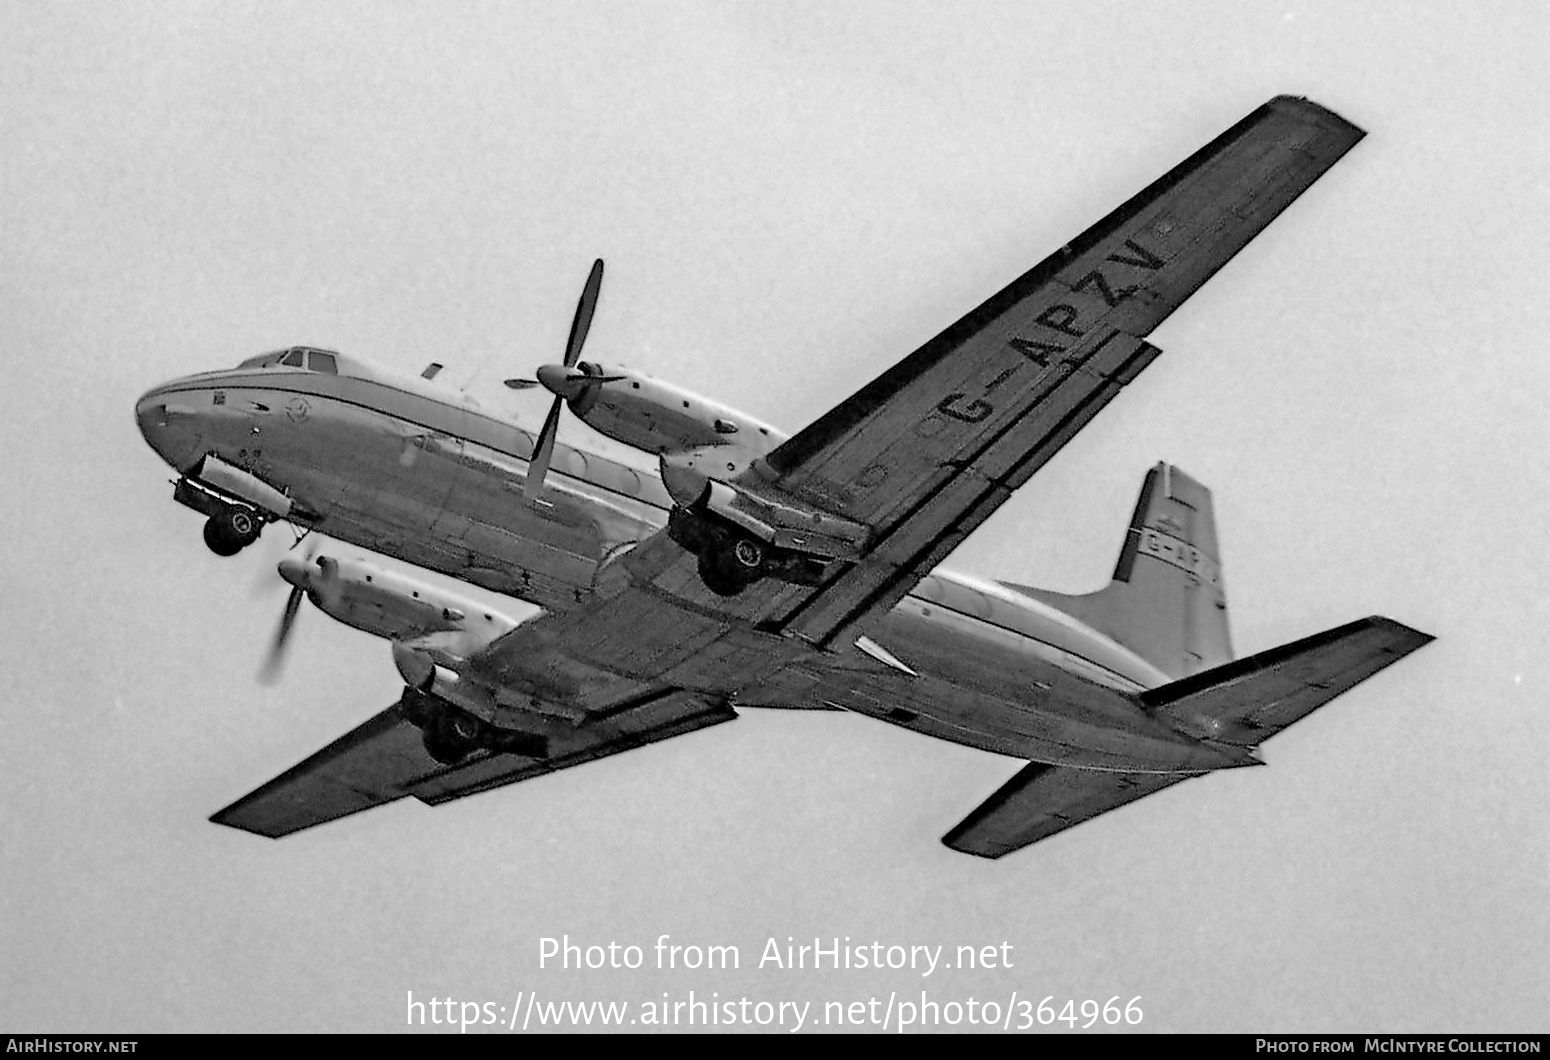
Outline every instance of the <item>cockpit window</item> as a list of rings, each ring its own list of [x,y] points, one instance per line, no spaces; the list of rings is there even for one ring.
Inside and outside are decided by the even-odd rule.
[[[329,374],[339,374],[334,352],[299,346],[255,356],[239,362],[239,368],[257,368],[283,365],[298,368],[308,368],[312,371]]]

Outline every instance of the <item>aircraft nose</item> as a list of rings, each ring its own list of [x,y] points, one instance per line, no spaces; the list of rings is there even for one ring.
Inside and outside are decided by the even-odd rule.
[[[135,408],[135,417],[140,430],[147,442],[153,444],[153,433],[161,424],[164,418],[164,401],[161,397],[162,389],[158,387],[148,391],[138,399]]]
[[[552,393],[569,401],[578,397],[585,388],[586,380],[585,374],[576,369],[557,364],[542,365],[537,369],[536,376],[539,382]]]
[[[174,392],[174,381],[149,390],[136,401],[135,415],[138,428],[148,446],[170,466],[180,470],[189,466],[199,456],[200,434],[197,411],[185,395]]]

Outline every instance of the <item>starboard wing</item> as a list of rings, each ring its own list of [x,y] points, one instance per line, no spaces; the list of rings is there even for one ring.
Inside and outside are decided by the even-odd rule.
[[[552,727],[541,752],[530,745],[507,752],[477,751],[452,766],[437,761],[425,750],[422,731],[401,701],[211,817],[212,822],[275,838],[409,796],[436,804],[588,762],[735,718],[735,711],[684,692],[668,692],[581,725]]]

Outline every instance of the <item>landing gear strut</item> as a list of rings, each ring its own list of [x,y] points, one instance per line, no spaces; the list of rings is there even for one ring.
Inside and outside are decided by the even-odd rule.
[[[236,554],[257,539],[262,529],[262,522],[253,510],[241,507],[230,506],[212,514],[205,524],[203,534],[205,542],[212,552],[219,556],[228,557]]]

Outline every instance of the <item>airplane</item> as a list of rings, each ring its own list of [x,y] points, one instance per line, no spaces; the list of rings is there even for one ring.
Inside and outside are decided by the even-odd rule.
[[[177,473],[173,499],[203,514],[208,548],[233,556],[276,521],[537,605],[518,619],[362,556],[289,553],[279,567],[292,589],[275,645],[282,649],[304,598],[333,618],[387,640],[405,689],[395,704],[212,816],[220,824],[275,838],[409,796],[434,805],[722,723],[751,707],[845,711],[1025,762],[1024,767],[942,837],[950,849],[994,859],[1189,778],[1262,763],[1261,742],[1433,639],[1388,617],[1367,617],[1242,659],[1234,656],[1210,489],[1165,461],[1148,470],[1109,585],[1079,596],[956,574],[938,565],[1160,353],[1145,337],[1365,135],[1318,103],[1283,95],[1265,104],[811,424],[789,436],[742,412],[628,368],[579,359],[601,290],[601,260],[586,280],[562,360],[508,386],[546,388],[555,398],[538,433],[435,379],[439,363],[413,378],[322,347],[294,346],[153,387],[135,409],[144,439]],[[556,440],[563,410],[657,462],[617,460]]]

